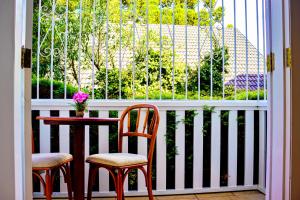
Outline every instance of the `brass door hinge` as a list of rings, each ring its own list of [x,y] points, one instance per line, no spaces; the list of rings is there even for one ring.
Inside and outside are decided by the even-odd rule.
[[[292,53],[291,48],[286,48],[286,53],[285,51],[286,55],[285,54],[286,58],[287,67],[291,68],[292,66]]]
[[[268,56],[267,54],[267,71],[269,72],[273,72],[275,69],[275,55],[272,51]]]
[[[24,68],[31,68],[31,49],[27,48],[26,48],[23,46],[21,50],[21,67]]]

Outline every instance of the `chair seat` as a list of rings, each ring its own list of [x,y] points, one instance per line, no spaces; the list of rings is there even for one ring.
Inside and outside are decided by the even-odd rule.
[[[62,165],[66,163],[71,161],[73,158],[73,156],[67,153],[40,153],[36,154],[32,154],[32,165],[33,169],[36,168],[50,168]]]
[[[85,160],[88,162],[101,164],[113,166],[118,167],[134,165],[139,164],[146,164],[147,162],[148,161],[146,156],[136,154],[124,153],[105,153],[101,154],[97,154],[91,155]]]

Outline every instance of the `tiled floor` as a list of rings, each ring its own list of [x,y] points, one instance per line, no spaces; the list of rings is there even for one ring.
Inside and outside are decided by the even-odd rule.
[[[165,196],[157,196],[156,195],[155,200],[264,200],[265,196],[261,193],[256,191],[249,191],[245,192],[237,192],[217,193],[205,194],[185,195]],[[127,197],[126,200],[148,200],[148,198],[146,197]],[[93,200],[114,200],[114,198],[93,198]]]

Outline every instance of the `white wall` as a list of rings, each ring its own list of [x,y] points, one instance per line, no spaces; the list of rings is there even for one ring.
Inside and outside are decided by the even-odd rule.
[[[23,162],[23,121],[23,89],[22,85],[23,81],[23,73],[20,67],[21,39],[22,27],[22,0],[0,0],[0,160],[1,164],[0,171],[0,200],[11,200],[15,199],[19,200],[23,199]]]

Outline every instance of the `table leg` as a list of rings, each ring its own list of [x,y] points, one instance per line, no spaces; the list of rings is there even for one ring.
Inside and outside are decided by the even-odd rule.
[[[85,146],[84,148],[85,142],[85,130],[84,125],[75,125],[77,126],[73,126],[73,154],[73,163],[74,167],[72,179],[73,184],[74,195],[74,199],[77,200],[84,200],[84,175],[85,169],[84,171],[85,161]]]

